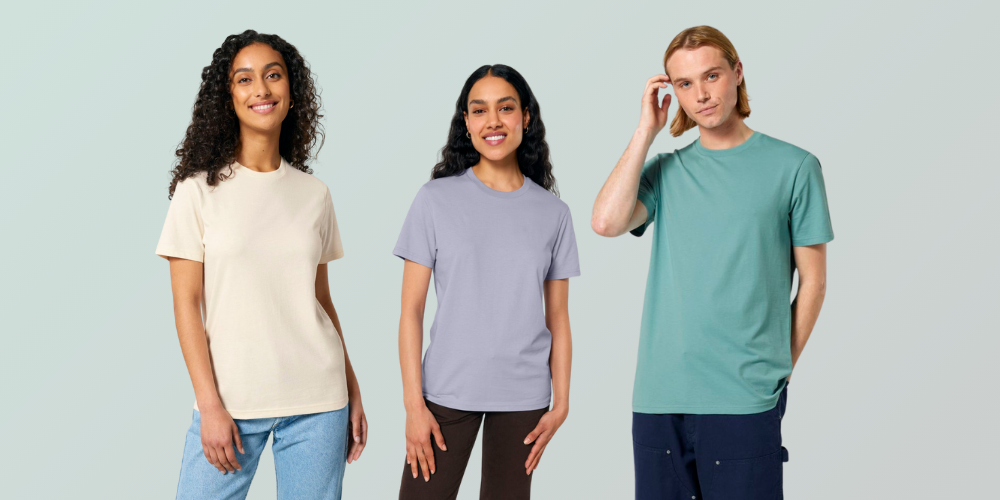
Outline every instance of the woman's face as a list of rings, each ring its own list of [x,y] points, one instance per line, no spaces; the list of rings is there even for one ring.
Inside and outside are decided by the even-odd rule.
[[[502,78],[491,76],[486,76],[475,83],[471,89],[468,98],[468,111],[465,115],[465,122],[474,147],[482,156],[492,161],[502,160],[515,152],[522,141],[524,128],[527,127],[530,118],[517,92],[512,85]]]
[[[254,43],[242,49],[234,58],[230,79],[230,89],[232,97],[232,104],[241,126],[264,133],[278,131],[292,104],[287,69],[281,54],[266,44]]]

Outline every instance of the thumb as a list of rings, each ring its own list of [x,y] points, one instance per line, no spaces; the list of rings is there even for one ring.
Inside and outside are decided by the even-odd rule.
[[[233,432],[234,442],[238,451],[242,454],[245,454],[240,434],[238,427],[234,421],[232,430]]]
[[[444,439],[439,426],[435,425],[432,429],[432,433],[439,448],[443,451],[447,451],[447,447],[446,447]]]
[[[533,431],[531,431],[525,439],[524,442],[525,445],[529,444],[535,441],[542,432],[541,426],[537,426]]]

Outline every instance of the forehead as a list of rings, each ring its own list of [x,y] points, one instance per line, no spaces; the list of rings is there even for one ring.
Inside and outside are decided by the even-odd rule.
[[[680,49],[673,53],[667,61],[666,66],[667,75],[673,80],[688,77],[694,77],[713,67],[731,68],[722,51],[712,46],[705,45],[694,49]]]
[[[285,64],[281,54],[268,45],[261,43],[253,43],[240,50],[234,58],[232,68],[248,68],[259,69],[268,64],[274,62],[279,62],[283,65]]]
[[[489,103],[493,103],[497,100],[504,97],[511,96],[520,101],[519,95],[512,85],[503,78],[492,76],[486,76],[475,83],[470,90],[468,100],[483,100]]]

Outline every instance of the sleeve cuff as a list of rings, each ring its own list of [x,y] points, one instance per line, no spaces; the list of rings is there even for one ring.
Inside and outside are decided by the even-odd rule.
[[[195,261],[200,262],[204,262],[204,256],[202,252],[170,249],[165,249],[157,248],[156,255],[157,255],[166,259],[172,257]]]
[[[396,247],[393,251],[393,255],[405,260],[409,260],[416,263],[424,266],[433,269],[434,265],[434,260],[425,256],[415,254],[402,247]]]

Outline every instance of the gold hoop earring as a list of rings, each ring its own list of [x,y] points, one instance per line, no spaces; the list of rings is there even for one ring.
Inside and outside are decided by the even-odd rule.
[[[294,106],[294,101],[290,101],[290,106],[288,107],[293,108]]]
[[[467,138],[471,139],[471,135],[470,132],[467,131],[466,136],[467,134]]]

